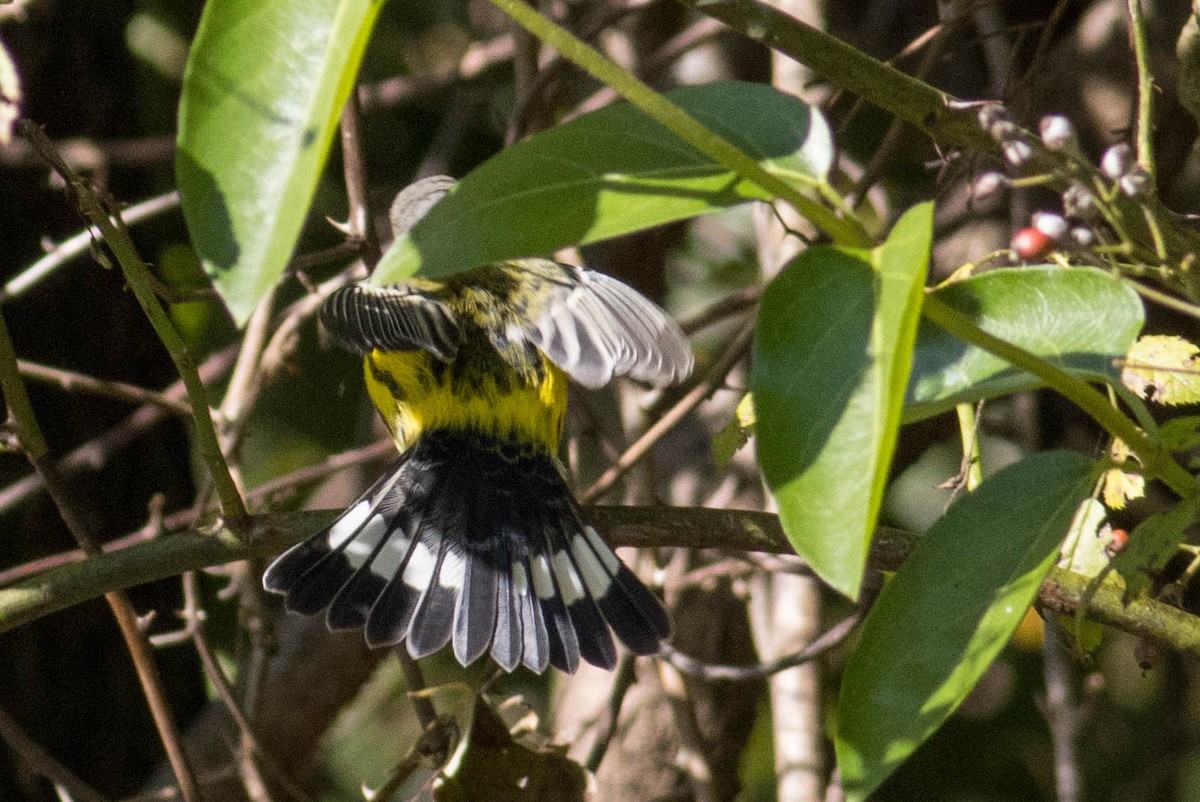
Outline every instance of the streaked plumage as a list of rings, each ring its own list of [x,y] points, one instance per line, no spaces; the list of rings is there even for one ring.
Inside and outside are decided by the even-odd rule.
[[[588,387],[598,387],[621,374],[662,386],[688,376],[692,354],[679,328],[643,296],[608,276],[539,258],[486,266],[437,281],[418,279],[385,288],[349,287],[334,294],[322,308],[322,320],[334,343],[364,356],[364,373],[370,393],[401,453],[392,468],[329,527],[277,558],[263,577],[268,590],[285,593],[287,609],[311,615],[324,610],[330,629],[363,628],[372,647],[404,643],[413,657],[422,657],[450,644],[464,666],[488,652],[506,671],[522,664],[540,673],[548,664],[572,673],[581,659],[608,668],[616,663],[612,633],[636,654],[654,653],[669,632],[668,617],[659,603],[585,521],[556,458],[566,405],[566,374]]]

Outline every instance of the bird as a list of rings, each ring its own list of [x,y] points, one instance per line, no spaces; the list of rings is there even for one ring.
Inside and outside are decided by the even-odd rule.
[[[437,279],[417,278],[385,286],[351,284],[329,295],[319,311],[320,324],[332,343],[362,357],[366,389],[400,453],[388,470],[327,527],[279,556],[263,573],[264,588],[283,595],[287,610],[312,616],[323,611],[330,630],[361,629],[370,647],[398,646],[415,660],[450,646],[463,667],[488,654],[507,673],[522,665],[539,674],[549,666],[573,674],[582,660],[609,669],[618,661],[613,635],[636,655],[656,654],[672,631],[662,603],[615,554],[586,518],[557,456],[566,415],[568,377],[588,388],[599,388],[620,375],[661,387],[684,380],[693,369],[693,354],[681,329],[663,310],[622,282],[603,273],[542,258],[502,260]],[[453,179],[436,177],[409,187],[393,204],[393,227],[405,231],[451,189]]]

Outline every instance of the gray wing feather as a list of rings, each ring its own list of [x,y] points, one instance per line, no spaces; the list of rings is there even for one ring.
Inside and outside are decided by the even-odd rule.
[[[329,335],[340,346],[359,355],[375,349],[390,351],[427,350],[443,361],[453,360],[458,348],[459,329],[452,312],[442,303],[406,286],[372,287],[359,284],[342,288],[331,295],[320,308],[320,319]]]
[[[616,376],[624,375],[659,386],[675,383],[687,377],[693,368],[693,354],[681,330],[662,310],[628,286],[606,275],[581,268],[563,266],[569,280],[553,283],[549,296],[533,320],[525,325],[524,333],[548,358],[583,385],[592,388],[603,386]]]

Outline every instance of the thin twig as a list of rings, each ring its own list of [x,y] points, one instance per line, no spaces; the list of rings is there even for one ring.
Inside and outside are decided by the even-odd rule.
[[[1153,146],[1153,114],[1154,92],[1153,77],[1150,71],[1149,58],[1144,16],[1141,7],[1140,0],[1127,0],[1127,18],[1136,67],[1138,90],[1138,101],[1136,131],[1136,143],[1138,164],[1150,177],[1152,185],[1156,179],[1156,165]]]
[[[397,76],[374,83],[362,84],[357,88],[362,109],[369,112],[381,107],[391,107],[443,95],[456,84],[475,80],[490,70],[504,64],[513,58],[514,42],[511,34],[504,34],[486,41],[473,43],[460,58],[456,70],[446,74]]]
[[[0,291],[0,302],[9,300],[23,293],[73,259],[89,251],[97,236],[94,228],[88,228],[62,241],[46,254],[6,283]],[[178,191],[172,191],[129,206],[121,211],[121,216],[126,225],[133,225],[178,207],[180,200]]]
[[[758,303],[764,288],[760,283],[733,292],[692,315],[679,321],[681,329],[689,336],[752,308]]]
[[[743,357],[753,338],[756,322],[751,319],[733,339],[720,358],[691,390],[647,429],[645,433],[626,449],[615,463],[609,468],[586,490],[580,494],[580,499],[586,503],[594,500],[608,490],[634,465],[649,452],[655,443],[703,401],[723,386],[725,379],[729,372]]]
[[[170,398],[164,394],[123,382],[111,380],[104,380],[76,372],[44,365],[24,360],[18,360],[18,368],[25,378],[58,386],[69,392],[76,391],[84,392],[133,403],[159,406],[178,416],[187,417],[191,415],[191,408],[185,401]]]
[[[621,710],[625,696],[636,680],[635,666],[635,657],[630,654],[623,654],[613,676],[613,685],[606,704],[596,725],[595,739],[583,764],[585,769],[592,774],[596,773],[616,733]]]
[[[874,185],[884,170],[894,159],[895,149],[905,140],[901,137],[909,131],[904,121],[897,117],[892,120],[863,171],[862,175],[845,197],[845,206],[854,210],[867,196],[868,190]],[[916,77],[923,80],[941,57],[946,42],[952,30],[957,27],[955,20],[935,26],[937,33],[926,40],[928,44],[915,73]]]
[[[856,613],[843,619],[810,643],[801,651],[769,662],[746,666],[708,664],[691,657],[668,646],[661,656],[683,673],[711,681],[725,681],[742,682],[762,680],[780,672],[802,665],[820,656],[845,640],[862,619],[862,613]]]
[[[438,718],[432,703],[427,695],[421,693],[426,687],[422,671],[416,660],[409,655],[402,645],[395,650],[404,676],[408,695],[423,730],[428,730],[437,723]]]
[[[234,696],[228,680],[206,637],[204,613],[198,603],[199,590],[195,572],[187,572],[183,578],[185,606],[184,610],[185,628],[200,659],[205,674],[221,699],[242,736],[271,776],[290,797],[303,802],[310,799],[264,747]]]
[[[292,472],[265,483],[247,492],[247,503],[253,508],[261,508],[282,494],[295,491],[300,487],[320,481],[338,471],[375,461],[395,453],[395,446],[389,439],[333,456],[322,462]],[[193,507],[169,515],[157,525],[146,526],[137,531],[104,543],[102,547],[105,552],[114,552],[151,539],[165,532],[175,532],[195,525],[198,519],[197,510]],[[83,561],[87,555],[80,548],[47,556],[0,572],[0,588],[60,566]]]
[[[663,690],[673,715],[681,742],[675,761],[686,774],[693,797],[698,802],[715,802],[718,798],[714,783],[714,773],[700,726],[697,719],[694,700],[680,672],[669,662],[659,661],[656,665]]]
[[[646,58],[639,71],[640,76],[646,79],[653,79],[666,70],[677,60],[693,49],[717,37],[726,28],[723,24],[710,18],[703,18],[696,21],[674,36]],[[563,118],[564,122],[608,105],[620,99],[620,94],[608,86],[604,86],[580,103]]]
[[[348,200],[349,213],[347,224],[350,235],[359,239],[361,244],[361,255],[369,270],[373,269],[381,255],[379,240],[375,229],[371,206],[362,144],[359,93],[351,92],[343,109],[340,120],[344,182]]]
[[[1074,702],[1069,667],[1057,627],[1050,618],[1046,624],[1043,640],[1044,676],[1046,691],[1044,702],[1040,706],[1049,726],[1053,748],[1056,796],[1057,802],[1078,802],[1081,792],[1080,771],[1076,745],[1082,722],[1080,709]]]
[[[144,405],[120,422],[103,433],[79,446],[56,460],[56,470],[66,478],[85,468],[98,470],[106,464],[113,454],[168,417],[168,412],[159,405]],[[34,473],[0,490],[0,513],[10,510],[44,488],[41,477]],[[224,374],[233,363],[237,348],[234,344],[208,357],[199,369],[201,381],[210,382]],[[162,396],[170,401],[179,401],[187,398],[183,381],[178,380],[160,392]]]
[[[0,740],[6,743],[21,763],[32,773],[43,777],[57,787],[65,790],[75,802],[108,802],[108,798],[94,789],[78,777],[43,748],[26,733],[19,723],[4,710],[0,708]]]
[[[187,390],[192,409],[197,447],[208,468],[222,506],[224,515],[235,531],[248,519],[245,507],[221,451],[210,414],[206,389],[197,372],[189,349],[160,303],[148,278],[149,270],[142,260],[118,215],[116,223],[97,195],[63,160],[41,128],[27,119],[16,123],[20,132],[63,179],[75,202],[84,214],[99,231],[121,266],[129,285],[162,343],[168,352]]]
[[[4,318],[0,313],[0,385],[23,446],[35,468],[40,475],[62,519],[81,548],[90,556],[100,555],[99,538],[91,531],[90,520],[78,514],[70,499],[68,485],[57,472],[54,461],[49,458],[46,443],[34,414],[18,369],[15,354]],[[122,591],[109,591],[104,594],[127,646],[161,740],[184,799],[190,802],[200,799],[199,790],[164,691],[151,648],[132,605]]]

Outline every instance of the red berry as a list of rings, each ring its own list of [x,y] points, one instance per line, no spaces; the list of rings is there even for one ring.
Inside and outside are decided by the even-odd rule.
[[[1010,248],[1021,260],[1028,261],[1045,257],[1054,250],[1056,243],[1054,239],[1042,231],[1031,226],[1021,229],[1015,233],[1010,244]]]
[[[1111,538],[1106,550],[1110,558],[1114,556],[1125,548],[1129,538],[1129,534],[1125,529],[1114,528],[1111,532]]]

